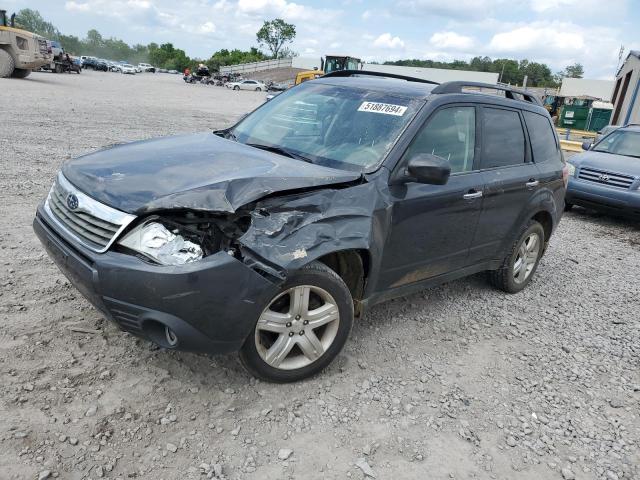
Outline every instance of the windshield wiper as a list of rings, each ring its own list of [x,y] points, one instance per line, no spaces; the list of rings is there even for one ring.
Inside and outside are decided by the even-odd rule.
[[[229,129],[222,129],[224,130],[219,130],[213,131],[213,135],[214,134],[223,138],[228,139],[235,141],[237,141],[237,139],[234,133]]]
[[[248,143],[245,145],[249,146],[278,154],[291,158],[300,160],[304,161],[308,163],[313,163],[312,160],[299,154],[293,152],[285,148],[273,145],[260,144],[252,143]]]

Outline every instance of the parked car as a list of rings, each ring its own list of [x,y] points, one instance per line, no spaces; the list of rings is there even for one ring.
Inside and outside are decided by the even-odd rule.
[[[118,68],[120,68],[120,72],[123,74],[130,74],[135,75],[137,71],[135,67],[133,65],[129,64],[123,64]]]
[[[103,71],[108,71],[109,67],[107,61],[102,59],[92,58],[94,57],[89,57],[84,60],[83,64],[83,68],[90,68],[94,70]]]
[[[138,70],[141,72],[148,72],[155,73],[156,71],[155,67],[152,66],[152,65],[145,63],[139,63],[137,67],[137,71]]]
[[[613,125],[609,125],[604,127],[599,131],[598,131],[595,138],[594,143],[596,143],[613,131],[620,127],[619,126]]]
[[[529,285],[563,211],[567,171],[549,115],[536,99],[526,93],[501,86],[512,98],[466,92],[464,83],[450,82],[438,86],[411,77],[383,78],[378,74],[359,71],[355,77],[340,71],[281,93],[226,130],[156,139],[108,148],[65,162],[46,199],[38,208],[33,227],[53,260],[83,295],[120,328],[167,348],[213,353],[239,351],[241,361],[252,374],[269,381],[286,382],[302,379],[323,369],[338,355],[346,341],[355,318],[377,303],[484,270],[495,287],[514,294]]]
[[[248,90],[261,91],[265,91],[268,89],[264,83],[253,80],[243,80],[236,82],[230,82],[226,83],[226,87],[235,90]]]
[[[576,205],[620,215],[640,216],[640,125],[630,125],[617,128],[593,145],[583,142],[583,149],[588,150],[569,158],[568,163],[570,176],[566,199],[568,209]]]

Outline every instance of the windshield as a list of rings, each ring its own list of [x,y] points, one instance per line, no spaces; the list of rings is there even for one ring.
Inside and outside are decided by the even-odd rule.
[[[608,135],[593,148],[593,151],[628,156],[636,157],[640,158],[640,132],[617,130]]]
[[[420,99],[398,96],[388,93],[307,82],[279,95],[248,116],[230,132],[241,143],[279,148],[318,165],[357,171],[367,171],[379,165],[423,103]]]

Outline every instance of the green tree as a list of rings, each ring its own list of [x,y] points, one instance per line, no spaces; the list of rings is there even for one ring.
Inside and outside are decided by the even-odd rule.
[[[273,58],[280,58],[279,55],[284,45],[292,42],[296,34],[296,29],[294,25],[285,22],[281,18],[277,18],[270,21],[264,21],[264,23],[256,35],[258,43],[266,47],[271,53]]]
[[[581,63],[576,63],[575,64],[567,66],[564,71],[562,76],[564,77],[573,78],[583,78],[584,73],[584,69]]]
[[[56,27],[51,23],[45,20],[38,11],[26,8],[21,10],[16,14],[15,21],[16,27],[35,33],[51,40],[59,40],[60,33]]]

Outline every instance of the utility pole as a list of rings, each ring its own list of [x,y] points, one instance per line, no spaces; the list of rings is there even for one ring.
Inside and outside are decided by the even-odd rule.
[[[614,73],[614,77],[618,72],[621,65],[622,60],[624,52],[624,45],[621,45],[618,58],[618,62],[616,66],[616,69]]]

